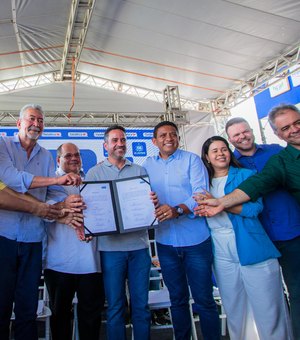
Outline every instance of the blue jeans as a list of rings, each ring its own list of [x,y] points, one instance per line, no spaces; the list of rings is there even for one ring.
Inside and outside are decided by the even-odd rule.
[[[284,279],[288,289],[289,295],[290,308],[292,325],[294,336],[294,340],[300,340],[300,324],[299,320],[300,312],[300,236],[291,240],[281,241],[273,241],[278,250],[281,252],[282,256],[278,258],[279,262],[281,266]]]
[[[42,243],[25,243],[12,240],[0,236],[0,261],[1,265],[0,286],[0,339],[3,340],[9,339],[9,327],[12,310],[13,302],[15,302],[14,313],[15,311],[15,340],[33,340],[38,339],[36,320],[36,316],[38,300],[38,289],[42,266]]]
[[[189,285],[195,302],[194,309],[199,314],[202,333],[204,340],[220,340],[220,326],[217,308],[213,297],[212,274],[212,263],[213,259],[211,241],[210,238],[200,244],[194,246],[176,247],[161,244],[157,243],[157,249],[163,277],[170,294],[172,318],[175,336],[176,340],[189,340],[191,336],[191,322],[189,310]]]
[[[148,304],[148,300],[149,280],[151,261],[148,248],[131,251],[101,251],[100,253],[106,299],[108,303],[107,314],[107,334],[108,340],[122,340],[126,339],[125,319],[124,319],[126,304],[126,293],[125,289],[126,277],[128,280],[128,286],[130,295],[131,321],[133,325],[134,339],[140,340],[146,340],[150,339],[150,328],[151,316]]]

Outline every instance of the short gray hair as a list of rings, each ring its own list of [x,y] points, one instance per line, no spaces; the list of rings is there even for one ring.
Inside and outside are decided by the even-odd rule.
[[[228,129],[233,125],[237,124],[244,123],[248,125],[250,128],[250,126],[247,120],[241,117],[234,117],[236,118],[231,118],[231,119],[227,121],[225,128],[226,133],[228,134]]]
[[[31,109],[38,110],[42,115],[44,119],[44,112],[41,106],[37,104],[27,104],[21,108],[19,115],[19,119],[23,119],[24,113],[29,109]]]
[[[278,131],[275,125],[275,120],[277,116],[284,114],[286,110],[291,110],[296,112],[300,114],[300,112],[298,108],[294,105],[288,104],[280,104],[280,105],[273,108],[271,110],[268,114],[268,121],[274,132]]]

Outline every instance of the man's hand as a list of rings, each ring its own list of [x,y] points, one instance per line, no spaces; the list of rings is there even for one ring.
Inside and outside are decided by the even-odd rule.
[[[31,204],[32,209],[31,213],[35,215],[45,219],[52,220],[56,219],[60,217],[62,213],[60,208],[54,205],[50,205],[42,202],[36,202]]]
[[[74,212],[68,209],[62,209],[61,214],[62,212],[63,216],[55,220],[60,223],[65,224],[75,229],[81,227],[83,222],[83,215],[82,213]]]
[[[86,208],[82,196],[74,194],[72,194],[67,197],[64,202],[64,206],[66,209],[70,209],[73,211],[80,212],[84,209]]]
[[[219,200],[214,198],[210,199],[207,199],[202,197],[203,195],[201,194],[194,197],[199,206],[194,209],[194,215],[209,217],[214,216],[223,211],[225,208]]]
[[[162,222],[172,218],[176,218],[178,215],[178,214],[174,208],[166,204],[164,205],[162,205],[157,208],[156,207],[155,213],[156,217],[160,223],[161,222]]]
[[[155,192],[151,191],[150,194],[150,199],[151,199],[153,203],[155,208],[158,208],[159,206],[159,200],[157,194]]]
[[[86,236],[85,233],[83,223],[81,226],[76,228],[75,230],[77,237],[80,241],[85,241],[86,243],[90,242],[93,238],[92,236]]]
[[[63,176],[59,177],[57,177],[57,185],[68,185],[79,186],[82,182],[81,178],[79,175],[72,173],[68,173]]]

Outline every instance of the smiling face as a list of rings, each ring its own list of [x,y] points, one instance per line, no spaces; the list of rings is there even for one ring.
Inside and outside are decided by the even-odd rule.
[[[104,148],[107,150],[108,154],[108,159],[114,160],[117,161],[124,160],[127,149],[126,141],[126,137],[125,133],[121,130],[117,129],[110,131],[104,144]]]
[[[255,150],[254,137],[253,132],[249,125],[245,122],[241,122],[241,123],[234,124],[230,126],[227,130],[228,139],[233,146],[242,154],[246,152],[249,153],[249,152],[253,152],[253,154]]]
[[[211,164],[215,172],[227,170],[229,167],[230,162],[231,158],[230,152],[226,145],[223,141],[215,141],[210,144],[207,155],[206,156],[207,161]]]
[[[80,152],[77,146],[71,143],[67,143],[62,145],[61,149],[61,153],[59,157],[57,158],[57,162],[59,166],[65,173],[69,173],[72,172],[78,174],[79,174],[82,166],[82,162],[81,159]]]
[[[17,126],[19,130],[19,136],[21,141],[25,141],[26,139],[34,141],[37,141],[38,139],[41,135],[44,129],[44,121],[42,113],[38,110],[33,108],[28,108],[24,113],[22,118],[19,118],[17,122]]]
[[[276,128],[275,134],[281,139],[294,146],[295,148],[300,149],[300,114],[297,112],[293,110],[288,109],[283,112],[283,113],[276,116],[274,120],[274,124]]]
[[[178,133],[175,128],[175,127],[168,125],[164,125],[160,127],[159,127],[157,131],[157,135],[152,140],[153,144],[159,148],[159,152],[161,157],[164,159],[166,159],[171,155],[178,149],[179,145],[179,137]]]

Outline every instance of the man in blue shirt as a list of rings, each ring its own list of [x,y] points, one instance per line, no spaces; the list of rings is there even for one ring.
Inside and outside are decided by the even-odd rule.
[[[156,211],[156,215],[159,221],[159,226],[155,234],[157,245],[158,255],[162,271],[163,277],[170,294],[172,318],[176,339],[190,339],[191,333],[191,321],[189,311],[189,285],[195,302],[196,313],[199,313],[201,328],[204,339],[220,339],[219,319],[217,310],[212,293],[212,252],[211,241],[208,227],[204,218],[194,218],[193,209],[197,205],[193,198],[193,194],[208,189],[208,177],[207,172],[200,158],[195,154],[178,149],[179,145],[179,135],[177,126],[173,122],[164,121],[155,126],[152,140],[154,145],[158,147],[160,153],[156,156],[147,158],[144,164],[150,178],[152,190],[157,194],[160,204]]]
[[[44,222],[39,217],[26,213],[12,211],[0,210],[0,258],[1,266],[0,285],[0,339],[9,340],[9,325],[14,301],[15,323],[15,340],[34,340],[38,339],[35,319],[38,301],[38,289],[42,264],[42,241],[44,234]],[[66,199],[64,203],[58,205],[76,206],[81,207],[81,197],[72,197],[67,200],[64,190],[56,185],[78,185],[82,181],[78,175],[70,174],[57,178],[55,174],[54,162],[50,152],[38,145],[37,141],[43,131],[44,125],[44,120],[42,108],[34,104],[30,104],[21,109],[17,125],[19,132],[13,137],[1,137],[0,142],[0,180],[13,190],[22,193],[29,193],[40,201],[52,200],[58,203]]]
[[[261,222],[270,238],[282,255],[278,260],[282,268],[284,279],[288,289],[293,330],[296,338],[299,339],[300,335],[300,325],[298,320],[300,313],[300,215],[299,205],[293,196],[283,189],[280,189],[264,195],[264,209],[260,216]],[[254,169],[261,172],[269,158],[275,154],[279,153],[283,148],[277,144],[264,145],[255,144],[254,136],[251,128],[246,120],[242,118],[233,118],[226,123],[226,131],[229,140],[235,148],[234,154],[239,161],[245,168]]]

